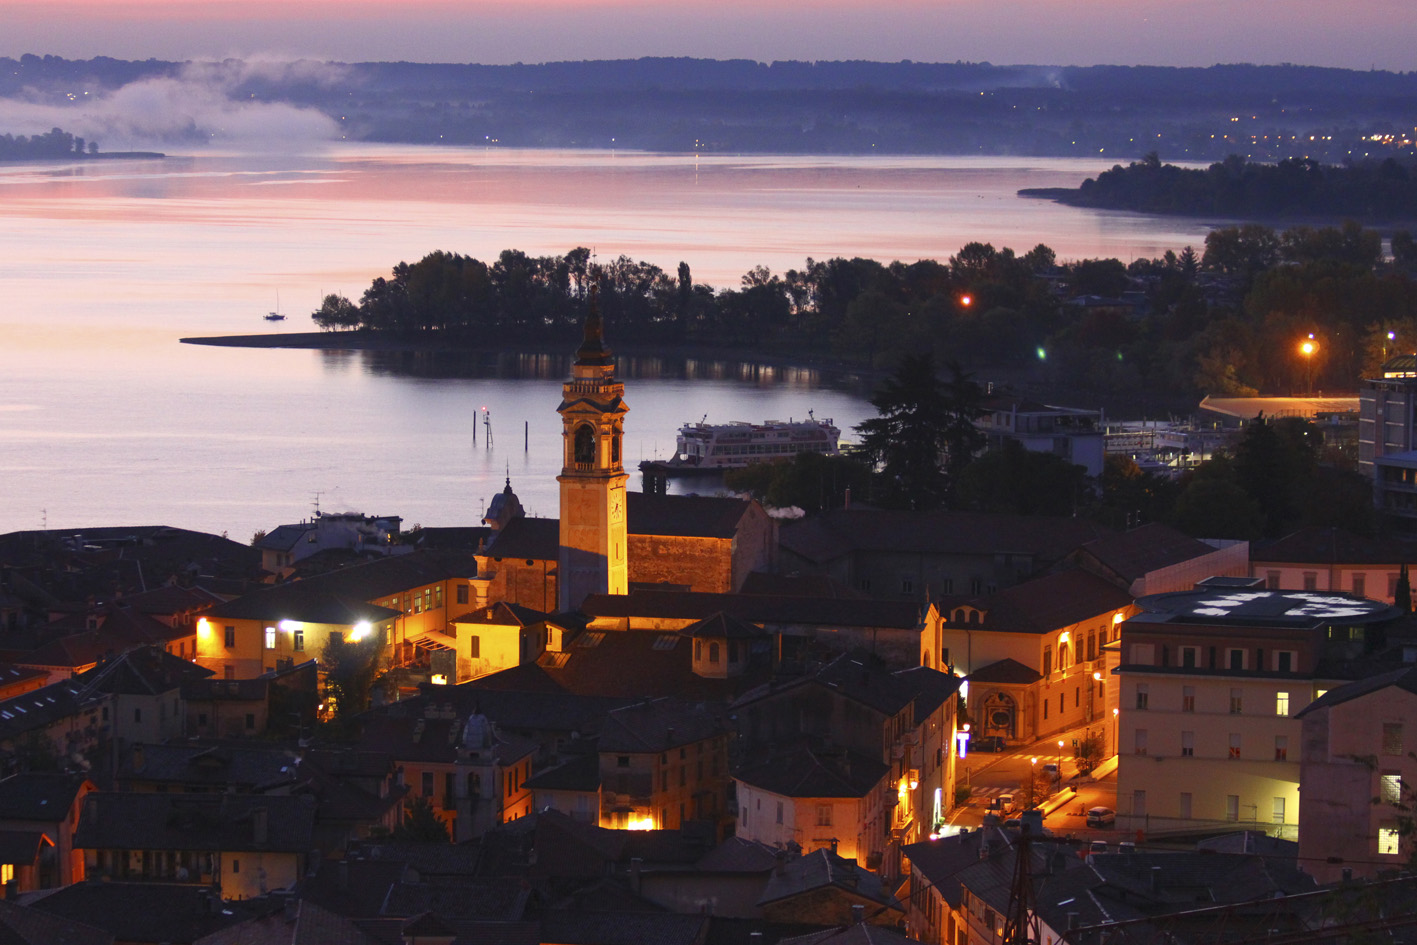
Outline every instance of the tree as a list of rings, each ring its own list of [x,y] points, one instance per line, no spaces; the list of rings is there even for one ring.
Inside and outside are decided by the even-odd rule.
[[[1041,767],[1034,763],[1021,783],[1018,794],[1018,806],[1024,809],[1031,809],[1040,806],[1053,792],[1053,776]]]
[[[853,455],[828,456],[813,452],[801,452],[787,461],[754,463],[745,468],[724,471],[724,483],[728,489],[749,494],[770,508],[799,508],[808,513],[844,506],[846,490],[852,490],[858,495],[864,495],[869,485],[871,470]]]
[[[323,299],[321,307],[310,316],[321,330],[332,330],[358,327],[361,317],[358,307],[350,299],[338,294],[329,294]]]
[[[367,708],[378,669],[378,661],[384,650],[385,638],[383,629],[372,629],[359,640],[346,639],[342,634],[331,633],[321,656],[321,663],[326,672],[326,693],[333,704],[336,722],[343,723]]]
[[[942,384],[937,376],[933,355],[906,355],[894,375],[887,379],[870,400],[879,414],[856,427],[861,439],[857,454],[877,472],[877,501],[892,507],[925,510],[945,505],[955,480],[985,440],[973,423],[981,414],[982,389],[955,363],[949,364],[950,379]]]
[[[403,841],[451,843],[451,839],[446,824],[436,814],[429,799],[419,795],[405,809],[404,818],[394,832],[394,838]]]
[[[1089,731],[1082,737],[1074,740],[1074,747],[1073,756],[1076,762],[1079,774],[1086,776],[1091,774],[1104,757],[1103,739],[1102,734]]]
[[[999,450],[989,450],[963,470],[955,487],[959,506],[979,511],[1029,515],[1072,515],[1087,491],[1087,479],[1084,467],[1072,464],[1057,454],[1031,451],[1016,441],[1008,439]]]

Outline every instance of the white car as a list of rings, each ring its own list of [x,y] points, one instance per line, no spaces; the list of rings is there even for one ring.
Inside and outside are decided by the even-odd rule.
[[[1096,828],[1113,826],[1115,822],[1115,811],[1109,808],[1099,806],[1088,810],[1086,816],[1086,826]]]

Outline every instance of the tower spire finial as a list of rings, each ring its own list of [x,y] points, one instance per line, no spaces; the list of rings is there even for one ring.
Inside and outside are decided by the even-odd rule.
[[[578,350],[576,364],[583,365],[605,366],[613,363],[610,350],[605,344],[603,334],[603,323],[598,304],[598,281],[599,273],[597,268],[591,283],[588,310],[584,325],[582,344]]]

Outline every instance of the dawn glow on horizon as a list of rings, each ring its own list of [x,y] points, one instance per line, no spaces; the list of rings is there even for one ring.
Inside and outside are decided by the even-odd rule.
[[[1325,0],[1137,0],[1083,0],[878,0],[815,0],[791,3],[726,0],[666,3],[647,0],[527,0],[521,3],[424,0],[300,0],[286,3],[219,0],[50,0],[0,4],[5,26],[0,55],[109,56],[122,59],[310,58],[323,60],[509,63],[667,56],[759,60],[989,61],[998,64],[1086,65],[1097,64],[1212,65],[1218,63],[1294,64],[1402,71],[1417,69],[1417,29],[1408,5],[1386,0],[1340,4]]]

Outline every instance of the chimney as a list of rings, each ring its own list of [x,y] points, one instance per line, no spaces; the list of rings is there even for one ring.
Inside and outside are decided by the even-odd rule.
[[[258,807],[252,810],[252,829],[253,843],[257,845],[263,845],[267,843],[269,838],[268,821],[268,807]]]
[[[864,924],[865,919],[864,908],[864,904],[851,904],[851,920],[853,925],[859,925]]]
[[[785,850],[779,850],[774,853],[775,861],[774,874],[780,876],[785,875],[785,868],[787,860],[787,854]]]
[[[829,840],[830,846],[830,850],[831,854],[836,855],[838,854],[838,839],[833,837]]]

